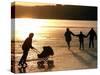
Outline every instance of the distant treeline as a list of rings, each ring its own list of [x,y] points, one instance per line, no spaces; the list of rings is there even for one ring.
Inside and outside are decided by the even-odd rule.
[[[97,20],[97,7],[87,6],[82,6],[68,5],[55,5],[49,6],[51,5],[45,6],[24,6],[14,5],[16,6],[12,6],[11,9],[11,18],[33,18],[48,19],[64,19],[79,20]]]

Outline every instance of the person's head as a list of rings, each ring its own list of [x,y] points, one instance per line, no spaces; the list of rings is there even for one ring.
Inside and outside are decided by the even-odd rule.
[[[80,34],[82,34],[82,32],[80,30]]]
[[[93,30],[93,28],[90,29]]]
[[[29,38],[32,38],[34,35],[34,33],[30,33],[29,36]]]
[[[66,28],[66,31],[69,31],[69,28]]]

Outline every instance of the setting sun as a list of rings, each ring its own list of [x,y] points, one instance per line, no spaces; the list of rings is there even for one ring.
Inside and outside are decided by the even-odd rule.
[[[43,19],[39,20],[41,19],[15,19],[16,28],[15,26],[16,30],[15,28],[16,36],[16,38],[14,39],[20,40],[18,39],[23,39],[31,32],[35,33],[36,35],[37,33],[42,31],[43,32],[42,26],[45,26],[47,24],[46,20],[41,20]],[[36,36],[35,36],[35,37],[39,38]]]

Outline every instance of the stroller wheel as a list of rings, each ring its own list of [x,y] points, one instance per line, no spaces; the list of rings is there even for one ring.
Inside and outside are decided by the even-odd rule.
[[[37,62],[38,67],[39,69],[44,68],[44,61],[41,61]]]

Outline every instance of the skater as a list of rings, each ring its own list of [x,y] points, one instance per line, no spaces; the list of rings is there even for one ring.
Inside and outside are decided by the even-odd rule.
[[[19,65],[23,66],[25,63],[26,67],[27,65],[26,61],[28,54],[30,47],[31,49],[35,49],[36,48],[32,47],[32,39],[34,35],[34,33],[30,33],[29,36],[24,42],[22,46],[23,54],[20,60],[18,65],[21,66]]]
[[[70,47],[70,43],[72,39],[71,35],[75,36],[74,35],[74,33],[73,33],[68,29],[70,28],[66,28],[66,31],[64,35],[65,37],[66,43],[67,41],[68,49],[70,49],[71,45]]]
[[[80,50],[83,49],[84,51],[84,38],[86,37],[80,30],[80,34],[74,36],[80,37],[79,38],[79,39],[80,47],[79,45]]]
[[[91,48],[91,44],[93,49],[94,47],[94,38],[97,39],[97,37],[96,33],[92,27],[91,30],[88,32],[87,37],[89,36],[89,48]]]

